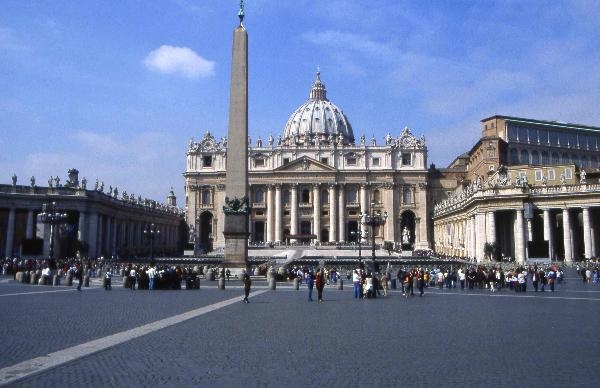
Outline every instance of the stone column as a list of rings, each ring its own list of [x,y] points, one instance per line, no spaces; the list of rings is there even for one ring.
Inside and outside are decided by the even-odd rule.
[[[551,220],[551,216],[550,209],[543,209],[544,237],[543,235],[544,240],[548,241],[549,252],[548,252],[550,260],[554,260],[554,256],[553,231],[553,225]]]
[[[344,243],[346,237],[345,218],[346,210],[345,187],[344,183],[339,185],[338,199],[339,203],[338,210],[338,216],[339,222],[338,220],[339,235],[338,242]]]
[[[273,186],[269,185],[267,189],[266,204],[266,216],[267,220],[266,225],[266,238],[267,242],[272,243],[274,240],[274,225],[273,221],[274,217],[273,198]]]
[[[281,189],[281,184],[276,184],[275,187],[275,206],[274,204],[275,212],[275,224],[274,237],[276,243],[282,243],[282,212]]]
[[[13,256],[13,249],[15,226],[15,222],[16,210],[13,206],[9,210],[7,228],[6,236],[5,257],[12,258]]]
[[[313,186],[313,232],[317,237],[315,242],[321,242],[321,228],[320,217],[321,213],[320,194],[320,185],[316,182]]]
[[[116,257],[117,243],[117,228],[118,222],[115,216],[112,221],[112,229],[111,240],[110,255]]]
[[[27,219],[25,237],[27,239],[32,239],[34,235],[33,232],[35,224],[34,219],[34,214],[33,210],[29,209],[27,215]]]
[[[485,213],[477,213],[475,217],[476,241],[476,255],[477,262],[483,261],[485,257],[484,251],[484,247],[486,240],[485,217]]]
[[[524,226],[523,209],[516,209],[515,236],[515,258],[516,262],[520,263],[524,263],[526,259],[525,246],[524,231]]]
[[[491,244],[495,243],[496,241],[496,232],[495,217],[495,213],[492,211],[488,211],[486,214],[486,225],[487,241]]]
[[[295,235],[298,234],[298,184],[292,184],[290,192],[291,202],[290,232],[291,235]],[[290,239],[290,242],[296,242],[296,239]]]
[[[98,216],[98,236],[97,245],[96,256],[94,257],[98,257],[102,255],[102,251],[105,245],[104,246],[104,241],[105,237],[104,230],[105,225],[104,224],[104,217],[101,213]]]
[[[368,213],[369,209],[369,204],[367,194],[367,186],[366,184],[362,184],[361,186],[360,184],[360,211],[364,214]]]
[[[395,237],[396,209],[394,202],[395,196],[395,192],[394,187],[392,184],[391,187],[387,187],[387,203],[388,219],[386,223],[386,240],[389,241],[394,242],[396,241]]]
[[[591,233],[591,228],[590,209],[586,207],[582,209],[583,213],[583,219],[584,249],[585,259],[589,259],[593,257],[592,248],[592,241],[591,243],[593,237]]]
[[[363,215],[368,213],[370,209],[369,208],[369,204],[367,194],[367,185],[365,184],[361,184],[360,189],[360,212],[364,214]],[[362,243],[364,244],[368,241],[367,238],[363,237],[362,239]],[[372,229],[371,231],[369,227],[368,229],[369,233],[372,233]]]
[[[336,242],[337,230],[336,224],[337,222],[337,211],[336,213],[337,205],[335,200],[336,198],[336,184],[330,184],[329,189],[329,193],[330,217],[329,224],[330,222],[329,239],[330,242]]]
[[[86,230],[87,232],[87,220],[84,212],[83,211],[79,211],[79,215],[78,230],[77,237],[79,241],[84,242],[88,240],[87,237]]]
[[[88,235],[88,241],[89,247],[88,254],[90,258],[94,258],[97,256],[98,248],[98,215],[96,212],[92,212],[89,218]]]
[[[470,217],[471,225],[470,246],[470,257],[473,258],[477,256],[477,249],[476,228],[476,219],[475,215]]]
[[[572,263],[573,259],[572,249],[571,234],[571,224],[570,220],[569,209],[567,208],[562,210],[563,218],[563,230],[564,252],[564,259],[565,263]]]

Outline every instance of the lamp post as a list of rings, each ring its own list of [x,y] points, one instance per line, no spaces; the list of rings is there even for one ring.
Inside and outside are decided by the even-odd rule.
[[[154,251],[153,253],[154,245],[154,240],[155,238],[160,236],[160,231],[157,226],[153,223],[149,224],[151,225],[146,225],[145,229],[143,231],[145,237],[149,239],[150,243],[150,256],[151,260],[154,259]]]
[[[362,223],[359,218],[358,229],[359,227],[358,231],[353,231],[349,233],[353,236],[356,236],[358,244],[359,254],[359,258],[358,256],[359,261],[359,265],[362,266],[362,239],[368,237],[368,232],[366,231],[362,231],[361,224]]]
[[[49,204],[45,203],[42,206],[42,212],[38,216],[40,221],[45,224],[50,225],[49,250],[49,266],[52,270],[56,268],[54,257],[54,241],[55,227],[62,223],[66,221],[68,214],[59,212],[56,206],[56,201]]]
[[[372,249],[372,253],[373,271],[376,271],[376,260],[375,247],[376,249],[375,240],[375,227],[378,227],[384,225],[387,219],[388,215],[386,210],[382,215],[380,210],[374,211],[375,202],[371,202],[369,212],[367,213],[359,213],[363,224],[371,227]]]

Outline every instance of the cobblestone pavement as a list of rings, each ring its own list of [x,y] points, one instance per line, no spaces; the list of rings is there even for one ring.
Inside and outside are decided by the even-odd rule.
[[[600,285],[584,284],[573,274],[553,293],[516,293],[505,290],[493,295],[488,290],[428,289],[424,297],[403,298],[396,290],[387,297],[374,300],[354,300],[350,285],[342,291],[327,287],[324,303],[308,302],[305,287],[298,291],[284,285],[250,299],[250,304],[242,304],[239,282],[230,282],[225,291],[216,289],[216,282],[204,282],[200,291],[131,291],[116,286],[111,293],[98,288],[40,294],[4,295],[58,289],[0,282],[0,309],[2,313],[0,368],[167,317],[236,297],[240,302],[210,312],[17,381],[15,386],[238,386],[426,386],[498,386],[503,384],[530,386],[596,386],[598,351],[597,328],[600,323]],[[255,282],[256,288],[266,288],[266,282]]]

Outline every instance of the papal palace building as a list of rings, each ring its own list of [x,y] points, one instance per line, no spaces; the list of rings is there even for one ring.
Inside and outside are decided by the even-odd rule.
[[[342,110],[327,98],[326,88],[317,71],[308,99],[291,114],[280,136],[248,141],[249,157],[250,241],[254,243],[278,244],[334,244],[354,242],[361,236],[361,213],[388,212],[387,222],[373,231],[376,244],[389,241],[399,248],[406,228],[412,249],[432,249],[441,254],[473,258],[479,261],[487,259],[484,248],[487,242],[506,260],[524,261],[535,258],[571,261],[599,255],[600,209],[600,128],[588,126],[501,116],[495,116],[482,120],[482,137],[469,151],[458,157],[445,169],[427,165],[427,149],[425,139],[414,135],[408,128],[381,139],[356,138],[349,120]],[[198,141],[190,140],[187,153],[187,167],[184,174],[186,220],[194,238],[206,251],[224,246],[223,230],[226,162],[227,156],[227,138],[217,139],[208,132]],[[362,224],[362,241],[372,241],[372,236],[364,236],[365,228]]]

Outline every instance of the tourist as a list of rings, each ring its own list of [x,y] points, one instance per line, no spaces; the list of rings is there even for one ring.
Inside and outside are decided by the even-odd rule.
[[[110,290],[112,289],[111,285],[112,281],[112,274],[110,266],[106,271],[104,278],[104,286],[105,290]]]
[[[383,292],[383,296],[387,296],[388,284],[388,274],[386,273],[384,273],[381,279],[381,281]]]
[[[312,271],[309,271],[306,276],[306,280],[308,288],[308,301],[313,301],[312,296],[314,285],[314,275]]]
[[[81,289],[83,281],[83,269],[81,263],[77,263],[76,265],[75,274],[74,274],[76,279],[78,280],[78,284],[77,289],[79,291],[81,291]]]
[[[137,274],[135,269],[132,265],[130,272],[129,270],[129,285],[131,290],[135,290],[135,287],[137,279]]]
[[[353,272],[352,276],[354,288],[354,298],[356,299],[360,299],[361,295],[361,288],[360,283],[361,285],[361,280],[360,269],[356,268]]]
[[[247,271],[245,271],[243,276],[244,292],[244,297],[243,302],[245,303],[249,303],[249,302],[248,298],[250,293],[251,287],[251,279]]]
[[[154,266],[151,266],[146,272],[148,279],[148,286],[149,290],[154,290],[155,284],[155,278],[157,274],[156,270]]]
[[[316,286],[318,294],[318,299],[321,304],[323,301],[322,295],[326,280],[325,281],[324,273],[323,269],[319,269],[316,275]]]

